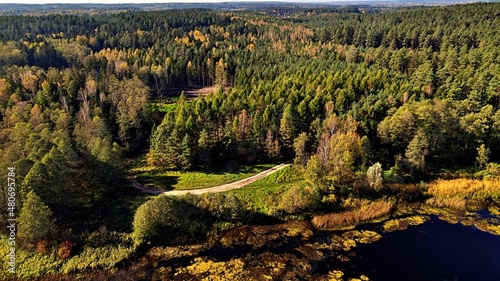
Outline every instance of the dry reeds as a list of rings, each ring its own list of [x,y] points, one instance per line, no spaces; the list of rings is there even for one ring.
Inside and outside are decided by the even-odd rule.
[[[479,179],[472,179],[460,178],[462,179],[442,180],[438,180],[430,183],[428,190],[429,194],[435,197],[444,198],[449,198],[456,197],[464,199],[477,199],[496,198],[500,198],[500,179],[498,178],[477,180]]]
[[[380,217],[389,213],[393,207],[393,203],[386,201],[379,201],[373,202],[365,201],[360,207],[359,209],[351,210],[339,213],[328,214],[326,215],[316,216],[312,219],[312,223],[316,228],[323,229],[333,229],[343,227],[356,225],[361,222],[368,221]]]
[[[434,197],[427,200],[426,199],[426,203],[432,206],[438,207],[441,208],[446,208],[458,210],[464,210],[466,206],[466,200],[461,198],[456,197],[448,198],[440,198]]]

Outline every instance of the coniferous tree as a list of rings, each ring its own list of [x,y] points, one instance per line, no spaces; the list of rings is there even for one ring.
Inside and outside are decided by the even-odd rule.
[[[53,215],[50,209],[35,192],[31,191],[27,194],[19,216],[19,232],[18,234],[21,239],[34,243],[43,239],[54,239],[53,235],[56,233],[56,227],[54,223]]]

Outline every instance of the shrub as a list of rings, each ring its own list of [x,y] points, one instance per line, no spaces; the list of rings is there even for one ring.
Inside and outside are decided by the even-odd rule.
[[[129,238],[127,234],[121,233],[114,231],[109,231],[105,226],[101,226],[98,230],[88,234],[85,240],[85,245],[96,248],[108,245],[117,245],[128,242]]]
[[[234,222],[238,222],[244,219],[246,211],[240,199],[236,196],[232,194],[228,194],[225,198],[223,208],[224,208],[224,212],[225,218],[227,221]]]
[[[486,168],[487,173],[491,176],[489,177],[500,177],[500,164],[496,163],[489,163]]]
[[[86,247],[82,252],[82,253],[69,259],[61,268],[61,272],[66,273],[76,272],[89,270],[110,269],[114,268],[117,264],[128,258],[133,251],[133,249],[131,248],[120,246],[107,246],[105,247],[94,248]]]
[[[45,239],[38,241],[36,244],[36,252],[39,254],[47,254],[48,249],[50,246],[50,241],[49,241]]]
[[[289,191],[285,193],[280,202],[278,208],[290,214],[296,214],[301,212],[314,210],[316,208],[321,204],[321,194],[318,189],[313,187],[308,186],[294,185]]]
[[[16,274],[18,278],[23,279],[31,278],[46,275],[56,274],[60,272],[59,271],[62,261],[58,261],[55,254],[43,255],[38,254],[32,251],[18,251],[16,258],[16,262],[18,266],[16,270]]]
[[[475,176],[478,177],[486,179],[491,179],[496,177],[500,177],[500,164],[494,163],[489,163],[484,170],[482,170],[476,173]]]
[[[318,156],[314,155],[309,160],[304,171],[304,178],[310,183],[314,185],[321,186],[325,185],[326,177],[326,168],[321,161]]]
[[[206,232],[207,226],[204,221],[202,212],[197,208],[176,197],[166,196],[158,196],[140,206],[137,210],[134,217],[132,237],[136,245],[144,243],[152,243],[154,244],[162,242],[175,240],[181,236],[186,237],[194,237]]]
[[[66,240],[59,245],[57,255],[58,259],[60,259],[60,260],[69,258],[71,255],[71,251],[74,245],[75,244],[70,241]]]
[[[202,208],[208,211],[215,217],[220,220],[231,222],[241,222],[245,217],[246,213],[246,209],[242,202],[236,195],[232,193],[226,194],[216,193],[211,194],[205,194],[202,198],[199,205]]]
[[[54,252],[47,249],[48,254],[42,254],[38,253],[34,250],[28,250],[22,247],[18,247],[16,250],[16,271],[15,276],[8,272],[8,266],[10,246],[8,244],[8,240],[6,236],[0,234],[0,280],[20,280],[29,278],[34,279],[39,276],[58,273],[60,267],[63,261],[58,261]]]

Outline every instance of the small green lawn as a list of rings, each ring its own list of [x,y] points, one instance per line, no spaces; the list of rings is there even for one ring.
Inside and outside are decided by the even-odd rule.
[[[139,167],[131,169],[132,172],[136,174],[136,179],[142,184],[147,187],[159,188],[166,190],[186,190],[213,187],[237,181],[251,176],[268,169],[272,168],[275,164],[260,164],[249,166],[251,165],[240,166],[238,170],[234,171],[207,172],[197,171],[189,171],[185,172],[179,171],[162,171],[153,167]]]
[[[165,113],[171,111],[175,111],[177,108],[178,104],[176,103],[170,103],[164,102],[166,103],[155,102],[153,103],[152,101],[151,106],[153,111],[157,112],[161,112]]]
[[[241,189],[226,192],[226,194],[232,193],[249,206],[251,210],[265,214],[270,215],[271,211],[276,209],[280,202],[283,195],[289,190],[295,186],[306,185],[305,181],[300,174],[293,166],[289,166],[269,176],[251,184]]]

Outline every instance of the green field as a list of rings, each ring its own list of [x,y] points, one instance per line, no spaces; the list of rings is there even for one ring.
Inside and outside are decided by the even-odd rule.
[[[247,205],[251,210],[265,214],[270,214],[272,210],[276,209],[280,202],[283,195],[292,188],[298,186],[304,186],[305,182],[298,172],[291,166],[289,166],[269,176],[251,184],[241,189],[226,192],[226,195],[230,193],[235,195]]]
[[[188,171],[187,172],[179,171],[163,171],[151,166],[145,166],[133,168],[131,170],[136,176],[137,181],[147,187],[157,188],[167,190],[186,190],[213,187],[237,181],[246,178],[273,167],[275,164],[259,164],[254,166],[247,165],[241,166],[235,171],[222,170],[214,172]]]

